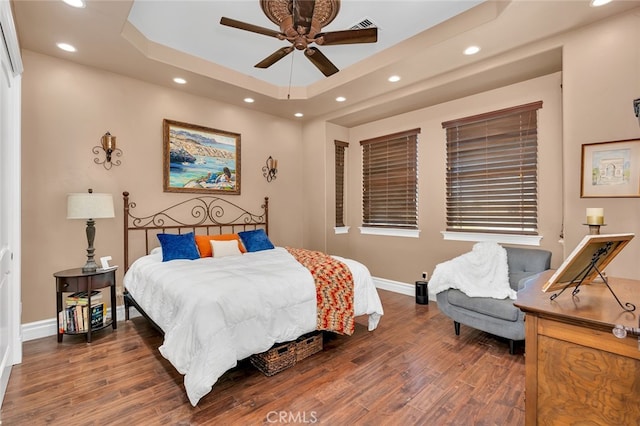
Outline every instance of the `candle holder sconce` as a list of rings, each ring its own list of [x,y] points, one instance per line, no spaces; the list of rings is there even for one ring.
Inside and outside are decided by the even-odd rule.
[[[266,161],[266,165],[262,167],[263,175],[266,178],[267,182],[271,182],[274,179],[276,179],[277,169],[277,160],[273,159],[270,155]]]
[[[97,164],[102,164],[106,170],[110,170],[112,166],[119,166],[122,162],[119,160],[112,161],[112,156],[120,157],[122,154],[122,150],[116,147],[116,137],[107,132],[101,138],[101,145],[93,147],[92,152],[98,156],[102,150],[105,154],[105,158],[101,160],[100,158],[94,158],[94,162]]]
[[[607,226],[604,224],[589,224],[587,223],[583,225],[587,225],[589,228],[589,235],[600,235],[600,227],[603,226]]]

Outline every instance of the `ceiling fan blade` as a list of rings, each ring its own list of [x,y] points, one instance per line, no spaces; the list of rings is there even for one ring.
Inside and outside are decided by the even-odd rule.
[[[319,33],[315,38],[315,42],[320,45],[337,45],[344,44],[367,43],[373,43],[377,42],[377,28],[370,28],[366,29],[357,29]]]
[[[294,47],[289,45],[288,47],[284,47],[276,51],[272,54],[254,66],[254,67],[259,68],[267,68],[274,64],[281,59],[293,51]]]
[[[243,22],[235,20],[230,18],[222,17],[219,24],[231,27],[264,35],[278,38],[282,38],[284,36],[281,32],[277,31],[267,28]]]
[[[311,26],[312,19],[315,7],[315,0],[293,0],[292,13],[293,17],[294,29],[300,34],[308,34],[310,30]],[[301,31],[298,31],[300,27],[305,28]]]
[[[310,47],[305,50],[305,55],[326,77],[330,76],[338,72],[339,70],[332,62],[315,47]]]

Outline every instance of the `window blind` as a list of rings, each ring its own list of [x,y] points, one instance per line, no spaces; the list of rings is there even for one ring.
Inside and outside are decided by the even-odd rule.
[[[344,227],[344,189],[345,167],[345,151],[348,146],[348,143],[336,140],[334,141],[335,149],[335,227]]]
[[[415,129],[371,139],[360,141],[363,151],[363,226],[372,227],[385,227],[417,229],[417,209],[418,195],[417,181],[418,177],[417,168],[417,142],[420,129]]]
[[[503,233],[536,235],[538,230],[537,217],[537,112],[542,106],[542,101],[442,123],[447,135],[446,218],[448,231]]]

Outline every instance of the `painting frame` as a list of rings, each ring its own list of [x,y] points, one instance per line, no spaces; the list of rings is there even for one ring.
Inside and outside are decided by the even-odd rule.
[[[241,134],[168,119],[163,119],[163,192],[179,192],[207,194],[241,195]]]
[[[628,139],[619,141],[601,142],[582,145],[581,176],[581,198],[625,198],[640,197],[640,139]]]

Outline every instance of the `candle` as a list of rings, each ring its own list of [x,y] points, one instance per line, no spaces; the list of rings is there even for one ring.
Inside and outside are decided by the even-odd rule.
[[[604,225],[604,208],[586,208],[587,224],[590,225]]]
[[[105,151],[109,150],[113,152],[116,148],[116,137],[107,132],[103,137],[102,135],[102,146]]]

